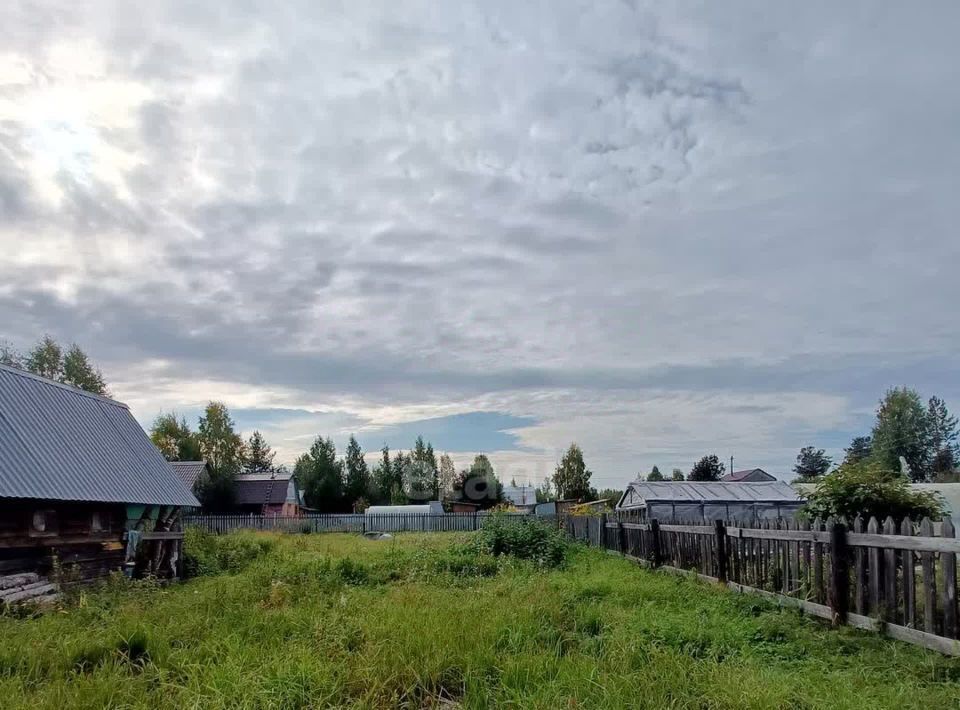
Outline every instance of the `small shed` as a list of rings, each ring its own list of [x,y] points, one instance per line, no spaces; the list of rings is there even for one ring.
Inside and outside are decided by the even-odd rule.
[[[760,468],[755,468],[730,472],[720,479],[723,482],[772,482],[778,479]]]
[[[423,504],[389,505],[376,505],[370,506],[365,510],[365,514],[369,516],[376,515],[441,515],[445,512],[441,501],[429,501]]]
[[[46,587],[37,577],[51,573],[55,561],[70,580],[91,579],[134,564],[138,551],[141,567],[161,576],[178,573],[181,542],[180,517],[183,510],[200,504],[149,440],[146,434],[123,403],[9,367],[0,366],[0,579],[13,577]]]
[[[659,482],[635,481],[628,486],[617,505],[617,511],[630,517],[642,520],[656,519],[662,522],[676,520],[689,521],[694,520],[708,522],[718,519],[743,522],[793,517],[803,504],[803,500],[791,486],[784,482]]]

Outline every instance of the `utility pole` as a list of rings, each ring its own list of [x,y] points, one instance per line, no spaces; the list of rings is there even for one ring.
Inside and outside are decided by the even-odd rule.
[[[734,457],[735,456],[731,455],[730,460],[730,473],[734,473]]]

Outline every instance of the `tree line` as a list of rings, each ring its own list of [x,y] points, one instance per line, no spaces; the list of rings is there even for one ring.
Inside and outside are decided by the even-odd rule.
[[[956,470],[960,454],[958,446],[958,419],[950,413],[944,400],[937,396],[931,396],[925,403],[916,390],[906,387],[896,387],[887,391],[879,404],[870,434],[855,436],[845,451],[845,456],[839,467],[849,469],[860,467],[896,474],[913,482],[955,482],[959,478]],[[794,471],[801,481],[814,481],[828,472],[833,464],[832,459],[821,449],[806,445],[798,454]]]
[[[838,469],[860,466],[901,476],[913,482],[958,482],[960,478],[957,468],[960,457],[958,442],[958,419],[950,413],[944,400],[936,396],[930,397],[925,403],[917,391],[905,386],[889,389],[880,401],[871,434],[855,436],[845,451],[845,456]],[[834,461],[822,448],[803,446],[797,456],[793,470],[799,482],[815,482],[831,470]],[[716,454],[709,454],[697,461],[686,476],[680,469],[674,468],[671,477],[673,481],[717,481],[725,474],[725,467]],[[645,478],[648,482],[667,480],[655,464]]]
[[[432,444],[419,435],[410,450],[392,450],[384,444],[372,468],[354,434],[350,436],[342,458],[331,438],[320,435],[315,438],[308,450],[298,457],[293,468],[308,508],[323,513],[361,512],[371,505],[395,505],[423,503],[433,500],[466,501],[484,510],[504,503],[503,488],[492,463],[484,453],[476,454],[470,466],[457,471],[448,453],[437,455]],[[196,492],[204,507],[211,510],[230,509],[235,476],[245,473],[282,472],[284,467],[274,465],[275,453],[260,432],[255,430],[246,441],[238,432],[226,406],[221,402],[209,402],[193,430],[184,418],[174,413],[161,414],[154,420],[149,433],[151,440],[168,461],[205,460],[209,473],[199,484]],[[599,494],[616,499],[621,492],[611,489],[599,492],[590,486],[591,471],[586,467],[581,448],[572,443],[550,477],[537,490],[537,502],[560,499],[596,500]]]

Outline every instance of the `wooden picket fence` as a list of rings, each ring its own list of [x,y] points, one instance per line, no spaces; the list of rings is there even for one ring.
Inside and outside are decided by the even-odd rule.
[[[785,520],[764,522],[753,528],[718,520],[712,525],[677,523],[611,521],[603,517],[568,517],[564,524],[569,537],[625,556],[647,566],[688,573],[724,584],[737,591],[761,594],[833,622],[881,632],[895,638],[952,655],[960,655],[957,597],[957,554],[960,550],[952,522],[948,519],[939,524],[940,536],[935,536],[933,523],[926,518],[918,525],[907,519],[898,524],[889,517],[881,526],[873,517],[866,524],[858,517],[850,526],[843,520],[800,522]]]
[[[237,530],[254,530],[293,533],[344,532],[427,532],[472,531],[480,529],[493,514],[485,512],[470,513],[424,514],[319,514],[299,516],[270,516],[245,514],[203,515],[185,516],[184,527],[197,527],[212,533],[222,534]],[[516,515],[521,516],[526,514],[501,513],[501,515]]]

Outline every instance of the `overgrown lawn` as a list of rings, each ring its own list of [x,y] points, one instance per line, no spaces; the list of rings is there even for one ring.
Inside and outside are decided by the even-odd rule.
[[[508,530],[482,539],[470,534],[405,534],[379,541],[338,534],[292,536],[245,534],[214,540],[201,536],[191,540],[193,569],[206,575],[176,586],[114,584],[83,596],[77,605],[36,618],[0,618],[0,705],[4,708],[148,707],[153,708],[445,707],[725,708],[956,707],[960,704],[960,662],[849,628],[835,630],[762,601],[664,573],[652,573],[596,550],[573,548],[566,553],[537,532]]]

